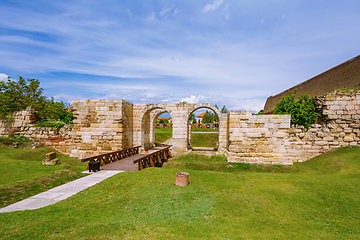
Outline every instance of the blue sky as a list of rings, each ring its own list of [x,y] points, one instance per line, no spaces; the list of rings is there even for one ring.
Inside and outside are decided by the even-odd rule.
[[[281,0],[237,1],[233,0],[189,1],[184,0],[172,1],[116,1],[98,0],[74,1],[0,0],[0,81],[9,76],[14,80],[19,76],[39,79],[45,95],[67,102],[73,99],[98,98],[122,99],[135,103],[169,103],[182,101],[193,102],[207,102],[221,106],[226,105],[228,109],[257,111],[262,109],[267,97],[278,93],[360,54],[360,0],[331,1]]]

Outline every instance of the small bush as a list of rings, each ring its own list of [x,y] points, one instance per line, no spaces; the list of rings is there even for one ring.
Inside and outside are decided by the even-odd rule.
[[[58,130],[61,128],[65,125],[65,122],[62,121],[58,121],[46,119],[47,120],[42,120],[35,123],[40,127],[47,127],[56,128]]]
[[[309,93],[303,94],[299,97],[298,101],[295,101],[295,97],[297,90],[293,91],[295,92],[290,91],[288,96],[282,97],[281,102],[277,103],[274,110],[274,114],[291,114],[291,122],[294,124],[302,125],[307,128],[309,128],[311,123],[317,120],[317,118],[321,116],[316,110],[315,103],[315,97],[310,98],[308,94]]]
[[[20,145],[24,145],[25,143],[32,142],[32,140],[24,136],[19,136],[11,135],[11,136],[6,138],[4,137],[0,137],[0,143],[2,143],[6,145],[12,145],[16,146],[16,147]]]

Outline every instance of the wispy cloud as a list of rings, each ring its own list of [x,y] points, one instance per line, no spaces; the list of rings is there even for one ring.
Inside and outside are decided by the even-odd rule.
[[[225,18],[223,19],[228,20],[230,15],[229,11],[228,10],[228,9],[230,5],[231,4],[226,4],[223,9],[222,8],[221,15]]]
[[[173,15],[174,16],[176,16],[178,14],[179,10],[177,7],[175,10],[174,8]]]
[[[155,12],[151,12],[147,19],[152,21],[156,19],[155,14]]]
[[[181,102],[185,102],[184,101],[188,103],[201,103],[205,98],[204,96],[200,95],[196,97],[197,96],[191,95],[190,97],[186,97],[181,99]]]
[[[204,13],[211,11],[217,10],[224,1],[225,0],[217,0],[211,4],[206,4],[202,11]]]
[[[0,81],[4,82],[8,80],[8,75],[4,74],[5,73],[0,73]]]
[[[6,79],[6,75],[13,77],[20,76],[40,79],[43,88],[49,96],[55,95],[59,100],[66,100],[72,96],[86,98],[120,98],[134,102],[177,102],[181,99],[225,105],[230,109],[239,109],[258,110],[265,102],[266,98],[311,77],[359,54],[358,43],[360,39],[357,23],[360,18],[355,6],[360,6],[360,2],[354,0],[351,8],[340,3],[330,2],[321,19],[317,14],[317,10],[324,8],[321,4],[312,4],[312,11],[308,11],[307,4],[302,2],[290,3],[283,1],[273,2],[262,1],[262,7],[255,1],[211,1],[206,5],[197,1],[180,1],[173,5],[164,7],[163,2],[154,0],[144,3],[116,1],[112,6],[95,1],[90,4],[86,2],[74,0],[71,5],[65,1],[57,2],[51,1],[33,2],[29,5],[17,3],[15,0],[11,5],[0,3],[0,27],[0,70],[5,75],[0,75],[0,79]],[[205,13],[217,10],[218,19],[211,14],[199,14],[199,10]],[[167,21],[159,21],[167,17]],[[265,24],[260,24],[263,18]]]
[[[161,12],[160,10],[160,15],[163,16],[167,13],[171,11],[171,9],[167,7],[165,7]]]

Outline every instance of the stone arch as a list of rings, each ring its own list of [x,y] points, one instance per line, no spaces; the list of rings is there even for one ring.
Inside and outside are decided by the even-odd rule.
[[[222,139],[222,135],[226,134],[222,131],[224,131],[224,121],[222,117],[222,113],[214,106],[208,103],[196,103],[198,104],[194,104],[191,108],[190,107],[187,113],[187,119],[189,118],[192,113],[198,109],[202,108],[206,108],[211,110],[218,116],[219,120],[219,140],[220,146],[223,146],[225,144],[221,144]],[[189,123],[187,120],[188,132],[187,138],[188,148],[191,148],[191,144],[190,140],[191,136],[191,129],[189,129]]]
[[[206,103],[196,103],[198,104],[194,104],[190,109],[189,107],[188,114],[186,115],[190,116],[190,114],[198,109],[203,108],[207,108],[215,112],[220,119],[221,113],[215,106],[214,106],[210,104]]]
[[[168,108],[166,104],[147,104],[142,110],[139,115],[138,122],[138,123],[140,127],[139,131],[140,135],[140,142],[139,142],[142,147],[147,148],[151,148],[154,142],[151,141],[152,139],[151,135],[154,131],[153,127],[155,127],[151,122],[150,113],[155,110],[160,110],[163,112],[168,112],[172,117],[172,112],[170,108]]]

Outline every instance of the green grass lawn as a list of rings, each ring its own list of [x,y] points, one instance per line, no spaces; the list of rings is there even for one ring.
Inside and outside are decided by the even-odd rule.
[[[57,204],[36,210],[0,214],[0,237],[7,239],[117,239],[297,239],[358,239],[360,235],[360,174],[360,148],[342,148],[303,163],[297,163],[292,166],[269,166],[227,163],[222,156],[207,157],[199,155],[189,155],[170,160],[163,168],[150,168],[137,172],[127,172],[118,174]],[[188,187],[176,187],[175,182],[175,174],[180,171],[190,172]]]
[[[57,156],[60,160],[60,164],[53,166],[46,166],[42,165],[42,161],[45,157],[45,154],[54,151],[51,148],[45,147],[34,149],[25,149],[8,147],[4,145],[0,144],[0,207],[2,207],[49,189],[85,175],[80,173],[86,169],[86,163],[82,163],[77,159],[73,159],[58,153]]]
[[[155,142],[158,143],[162,143],[166,141],[167,140],[172,138],[172,128],[155,128]]]
[[[215,147],[217,142],[219,141],[219,133],[208,133],[211,132],[218,132],[219,130],[217,129],[192,129],[193,132],[195,130],[195,132],[191,134],[191,143],[193,147]],[[158,143],[162,143],[171,138],[172,138],[172,128],[165,128],[163,129],[159,128],[155,128],[155,142]],[[201,133],[195,133],[199,132]]]
[[[191,146],[194,147],[215,147],[217,142],[219,141],[219,133],[192,133],[191,136]]]

